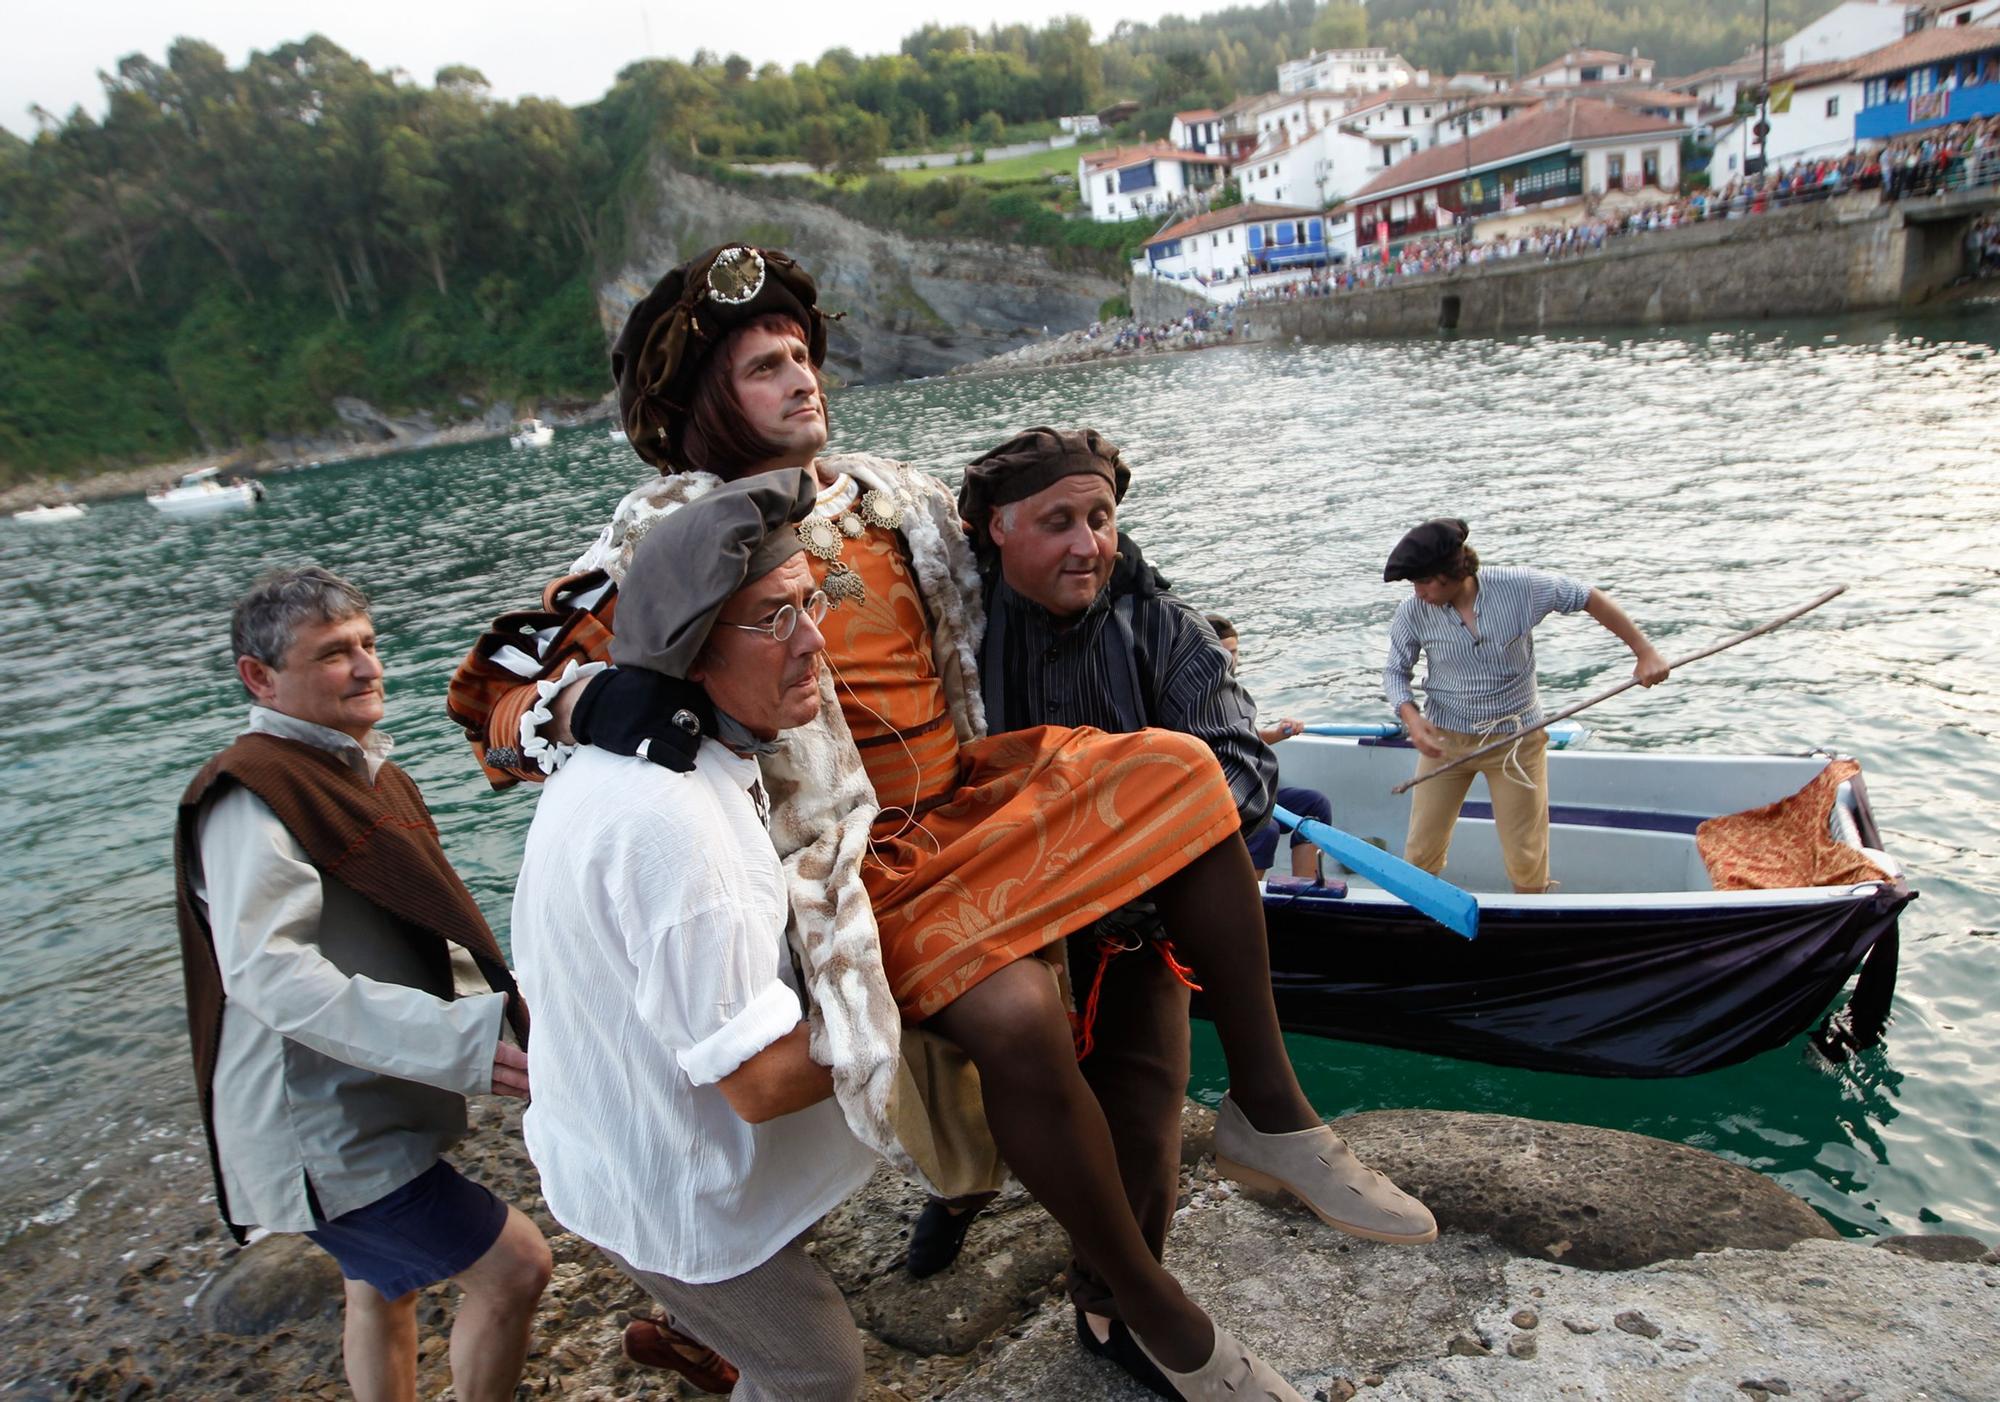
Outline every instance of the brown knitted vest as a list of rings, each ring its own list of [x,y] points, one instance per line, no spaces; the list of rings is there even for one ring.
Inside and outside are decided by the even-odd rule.
[[[444,940],[467,949],[492,989],[509,993],[506,1017],[525,1048],[528,1017],[499,947],[475,901],[443,854],[436,828],[414,782],[392,762],[381,765],[373,786],[339,757],[314,745],[256,732],[244,734],[203,768],[180,799],[175,844],[177,915],[198,1094],[222,1216],[230,1221],[213,1126],[213,1075],[218,1054],[225,995],[208,920],[192,895],[192,859],[197,852],[199,815],[205,802],[239,783],[268,805],[321,873],[340,882],[390,915],[412,941],[436,950]]]

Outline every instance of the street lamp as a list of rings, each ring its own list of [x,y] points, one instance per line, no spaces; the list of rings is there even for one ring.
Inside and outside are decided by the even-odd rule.
[[[1759,119],[1754,128],[1759,150],[1758,161],[1758,172],[1761,177],[1766,172],[1767,158],[1767,140],[1769,133],[1769,30],[1770,0],[1763,0],[1762,51],[1762,75]]]

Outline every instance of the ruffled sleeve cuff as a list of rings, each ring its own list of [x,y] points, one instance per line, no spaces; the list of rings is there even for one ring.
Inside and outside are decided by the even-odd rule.
[[[535,704],[523,713],[519,725],[519,737],[522,754],[546,775],[552,775],[574,752],[576,745],[553,743],[540,733],[542,727],[552,720],[551,702],[570,686],[586,681],[606,669],[608,664],[602,661],[584,662],[572,659],[557,676],[537,680],[533,683],[537,694]]]
[[[716,1083],[740,1068],[743,1064],[790,1032],[803,1018],[798,994],[784,983],[774,980],[752,999],[748,1005],[715,1032],[677,1055],[682,1068],[695,1086]]]

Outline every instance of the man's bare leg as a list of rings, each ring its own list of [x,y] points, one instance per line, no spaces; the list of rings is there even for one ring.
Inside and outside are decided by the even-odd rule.
[[[346,1375],[357,1402],[412,1402],[415,1396],[417,1348],[416,1291],[409,1292],[395,1301],[388,1301],[370,1283],[345,1280],[345,1310],[343,1332],[343,1357]]]
[[[450,1356],[454,1395],[461,1402],[500,1402],[513,1397],[524,1365],[535,1310],[552,1272],[551,1252],[539,1229],[519,1210],[509,1206],[505,1225],[495,1243],[470,1267],[453,1279],[463,1293],[451,1333]]]

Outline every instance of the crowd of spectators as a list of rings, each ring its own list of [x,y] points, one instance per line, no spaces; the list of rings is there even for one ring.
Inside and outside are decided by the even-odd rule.
[[[1609,240],[1719,218],[1745,218],[1858,190],[1880,189],[1885,200],[1915,197],[1976,185],[2000,183],[2000,117],[1987,117],[1899,137],[1877,150],[1794,162],[1780,168],[1615,215],[1593,212],[1577,223],[1512,230],[1501,237],[1468,241],[1448,229],[1397,243],[1386,261],[1366,247],[1351,260],[1285,283],[1245,291],[1235,305],[1292,301],[1387,285],[1406,278],[1448,272],[1493,261],[1533,258],[1549,261],[1599,251]],[[1982,250],[1975,271],[1990,269]],[[1989,232],[1980,249],[1991,249],[1990,225]]]

